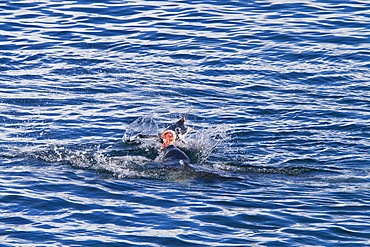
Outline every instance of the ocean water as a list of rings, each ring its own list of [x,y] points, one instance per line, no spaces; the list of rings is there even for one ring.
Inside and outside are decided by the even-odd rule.
[[[370,3],[366,1],[333,1],[278,0],[244,1],[237,0],[213,1],[180,0],[176,1],[52,1],[24,0],[0,2],[0,246],[353,246],[370,246]],[[174,169],[162,166],[160,145],[156,139],[137,140],[137,134],[157,134],[190,110],[188,124],[194,128],[180,148],[188,154],[193,164],[185,169]]]

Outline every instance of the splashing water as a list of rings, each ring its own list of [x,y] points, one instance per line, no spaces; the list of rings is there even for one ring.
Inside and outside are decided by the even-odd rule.
[[[177,146],[188,154],[193,163],[202,163],[206,162],[208,158],[217,147],[222,147],[225,149],[228,138],[227,133],[228,129],[226,125],[221,125],[217,126],[211,126],[207,128],[198,129],[194,132],[189,133],[188,136],[183,139],[176,144]],[[137,119],[130,125],[123,137],[123,139],[126,143],[135,142],[140,143],[140,148],[145,149],[156,148],[158,149],[159,145],[157,136],[160,131],[156,121],[153,116],[147,117],[146,116]],[[140,135],[152,136],[154,138],[139,138]]]
[[[132,123],[130,124],[123,137],[123,141],[128,142],[136,142],[141,140],[142,139],[138,136],[140,135],[144,135],[153,136],[158,135],[159,131],[159,128],[157,123],[153,116],[145,116],[139,118]]]
[[[194,136],[192,136],[178,146],[183,149],[192,153],[197,163],[203,163],[207,161],[209,157],[217,148],[221,149],[225,151],[227,148],[227,141],[229,138],[227,134],[228,129],[226,125],[221,125],[217,126],[212,126],[207,128],[201,129],[196,131]]]

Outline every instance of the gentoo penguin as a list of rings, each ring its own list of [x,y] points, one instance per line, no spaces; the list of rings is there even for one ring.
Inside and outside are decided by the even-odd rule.
[[[183,140],[183,137],[190,131],[195,129],[185,125],[185,121],[187,118],[191,109],[182,117],[182,118],[175,123],[166,128],[166,129],[162,135],[162,139],[163,139],[163,135],[166,131],[170,130],[174,132],[175,134],[175,141],[182,140]]]
[[[161,137],[163,141],[162,150],[163,148],[163,163],[166,165],[173,166],[188,165],[190,164],[190,160],[188,156],[174,145],[175,141],[178,139],[177,135],[174,130],[168,129],[166,130],[165,130]]]

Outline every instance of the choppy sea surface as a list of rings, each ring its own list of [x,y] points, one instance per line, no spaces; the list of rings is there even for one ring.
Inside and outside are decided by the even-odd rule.
[[[313,1],[297,0],[243,1],[237,0],[215,1],[148,1],[47,1],[26,0],[22,1],[2,1],[0,5],[0,246],[353,246],[370,246],[370,1]],[[194,128],[180,148],[190,156],[192,164],[186,169],[173,169],[160,164],[160,143],[155,139],[137,140],[137,133],[157,134],[190,110],[188,124]]]

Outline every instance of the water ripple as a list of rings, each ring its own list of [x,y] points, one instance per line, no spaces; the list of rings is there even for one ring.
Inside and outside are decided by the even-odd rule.
[[[0,24],[0,158],[1,222],[4,227],[0,240],[4,245],[58,245],[95,246],[111,244],[158,246],[261,246],[329,246],[348,245],[365,246],[369,244],[369,168],[369,60],[369,2],[359,0],[350,2],[316,1],[187,1],[160,1],[81,1],[10,1],[1,3]],[[163,167],[158,163],[159,144],[154,142],[130,143],[121,141],[124,133],[134,133],[134,122],[146,117],[157,122],[157,132],[186,112],[192,107],[188,122],[198,130],[189,136],[188,144],[183,147],[194,162],[189,169],[180,171]]]

